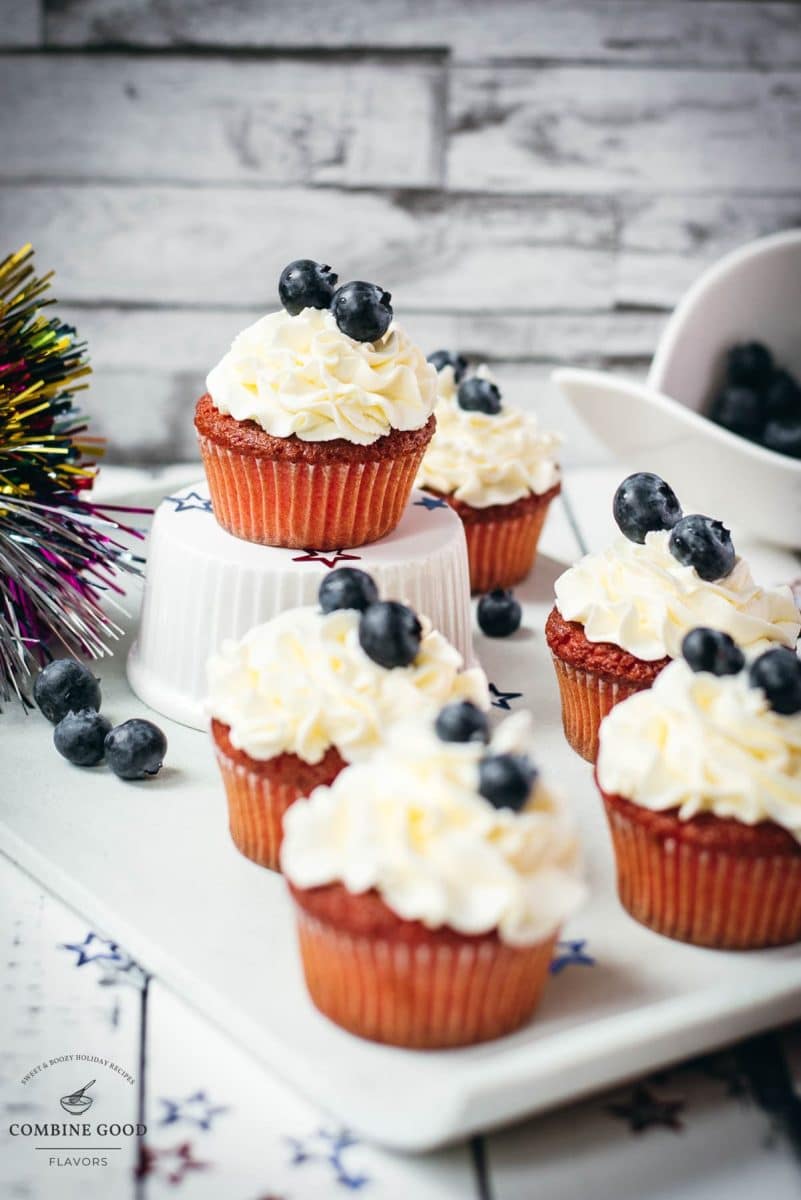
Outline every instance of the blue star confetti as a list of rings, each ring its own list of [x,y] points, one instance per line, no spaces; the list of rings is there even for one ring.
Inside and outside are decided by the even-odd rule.
[[[80,967],[91,962],[100,962],[118,965],[131,963],[130,957],[122,951],[116,943],[99,937],[95,933],[89,932],[82,943],[70,944],[61,944],[60,948],[64,948],[77,954],[77,958],[74,965]]]
[[[556,947],[556,953],[553,958],[550,967],[550,974],[555,975],[560,974],[566,967],[576,965],[587,966],[591,967],[596,965],[596,960],[586,952],[587,939],[569,941],[558,941]]]
[[[175,505],[175,512],[195,511],[212,512],[212,506],[210,497],[204,497],[193,491],[181,496],[169,496],[164,499]]]
[[[310,1162],[327,1163],[333,1171],[335,1182],[348,1190],[357,1191],[369,1183],[369,1177],[363,1174],[355,1173],[348,1169],[343,1158],[349,1149],[359,1144],[357,1139],[346,1130],[333,1131],[320,1128],[309,1139],[287,1138],[292,1151],[291,1166],[300,1166]]]
[[[489,683],[489,690],[492,698],[491,705],[504,710],[510,710],[512,701],[523,697],[523,693],[515,692],[506,692],[499,689],[494,683]]]
[[[176,1101],[165,1098],[160,1098],[160,1102],[164,1107],[164,1114],[158,1124],[164,1126],[184,1122],[192,1124],[203,1131],[209,1131],[215,1119],[229,1110],[225,1106],[215,1105],[211,1103],[204,1090],[200,1090],[184,1099]]]
[[[683,1132],[684,1127],[680,1117],[685,1105],[684,1100],[660,1100],[646,1085],[640,1084],[633,1089],[628,1100],[609,1105],[608,1110],[610,1114],[628,1123],[630,1130],[634,1133],[639,1134],[652,1127],[668,1128],[677,1133]]]
[[[329,569],[335,567],[339,561],[354,561],[362,559],[360,555],[338,550],[326,552],[312,549],[306,549],[303,554],[293,557],[292,562],[304,562],[321,563]]]
[[[447,502],[442,498],[430,496],[425,496],[420,499],[413,502],[415,506],[421,506],[425,508],[429,511],[448,507]]]

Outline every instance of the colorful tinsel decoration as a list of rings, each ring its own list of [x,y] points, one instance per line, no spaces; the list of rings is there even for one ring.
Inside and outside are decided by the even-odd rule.
[[[103,439],[90,437],[72,397],[87,385],[81,381],[90,373],[85,344],[77,341],[75,330],[41,311],[55,301],[43,298],[53,273],[35,278],[32,246],[26,245],[0,262],[0,699],[28,702],[33,675],[51,656],[56,644],[75,656],[96,658],[110,652],[109,645],[122,631],[106,610],[124,591],[119,582],[122,573],[141,574],[141,560],[120,537],[141,538],[141,532],[121,524],[113,513],[128,510],[94,505],[88,498],[96,473],[95,459],[103,452]]]

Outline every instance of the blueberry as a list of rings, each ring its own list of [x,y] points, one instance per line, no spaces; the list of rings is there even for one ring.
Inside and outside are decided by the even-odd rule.
[[[765,393],[765,413],[768,420],[793,417],[801,419],[801,389],[793,376],[787,370],[778,370],[774,373]]]
[[[783,647],[776,647],[765,652],[753,661],[750,668],[749,677],[751,685],[762,689],[769,705],[775,712],[784,715],[790,715],[801,712],[801,660],[794,651]]]
[[[522,608],[510,589],[494,589],[479,599],[477,607],[477,619],[482,632],[491,637],[506,637],[515,632],[520,626],[522,617]]]
[[[369,606],[360,617],[358,636],[361,647],[373,661],[386,668],[404,667],[413,662],[419,651],[422,635],[422,627],[415,613],[408,607],[396,601],[380,601]]]
[[[682,518],[672,529],[669,541],[669,549],[674,558],[683,565],[693,567],[701,578],[709,582],[722,579],[729,575],[735,564],[736,556],[730,532],[720,521],[698,514],[693,514]]]
[[[764,404],[758,393],[748,387],[732,385],[728,385],[720,392],[715,401],[710,415],[715,422],[734,433],[752,440],[760,436],[764,423]]]
[[[280,300],[289,315],[296,315],[305,308],[326,309],[330,307],[338,277],[328,265],[321,264],[309,259],[300,259],[292,262],[282,271],[278,287]]]
[[[435,724],[435,730],[438,737],[444,742],[479,742],[486,743],[489,739],[489,730],[486,714],[470,701],[458,701],[447,705],[439,712]]]
[[[71,763],[77,766],[88,767],[97,765],[104,757],[104,741],[111,728],[111,722],[94,709],[84,709],[80,711],[67,713],[55,727],[53,737],[55,746],[59,753]]]
[[[390,294],[377,285],[362,281],[354,281],[344,285],[335,292],[330,305],[339,329],[348,336],[359,342],[374,342],[383,337],[393,317]]]
[[[622,533],[631,541],[643,544],[647,533],[656,530],[666,530],[673,527],[682,515],[681,507],[675,494],[668,484],[658,475],[648,472],[639,472],[629,476],[619,485],[613,500],[613,516]]]
[[[446,366],[450,366],[453,370],[455,383],[459,383],[467,370],[468,366],[467,360],[460,354],[441,349],[433,352],[427,356],[427,361],[433,365],[438,372],[443,370]]]
[[[333,570],[323,579],[318,592],[319,605],[325,614],[340,609],[352,609],[363,611],[379,599],[378,590],[371,576],[359,569],[346,567]]]
[[[756,341],[734,345],[729,351],[727,357],[727,380],[732,383],[749,385],[760,388],[767,384],[773,367],[772,355],[766,346]]]
[[[536,769],[526,756],[507,754],[487,755],[481,760],[479,768],[479,793],[497,808],[507,807],[520,812],[528,799],[537,774]]]
[[[34,700],[46,718],[56,725],[70,711],[76,712],[86,709],[100,710],[101,694],[99,682],[85,665],[73,659],[56,659],[47,665],[36,678],[33,689]]]
[[[681,651],[685,660],[694,672],[709,672],[717,676],[737,674],[743,669],[745,662],[743,653],[730,636],[724,632],[704,627],[698,627],[688,632],[681,643]]]
[[[801,459],[801,417],[770,420],[766,425],[762,441],[766,447],[782,454]]]
[[[133,718],[115,727],[107,735],[105,741],[105,753],[109,765],[116,775],[125,780],[137,780],[158,774],[167,750],[167,740],[163,732],[153,723],[145,719]]]
[[[501,410],[502,405],[500,390],[494,382],[478,376],[474,376],[460,383],[457,394],[458,404],[463,410],[481,412],[490,415],[497,415]]]

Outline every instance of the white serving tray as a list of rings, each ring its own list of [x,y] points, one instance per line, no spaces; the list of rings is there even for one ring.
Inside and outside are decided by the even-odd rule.
[[[529,1114],[798,1016],[801,1011],[801,947],[740,955],[702,950],[670,942],[641,928],[622,911],[615,897],[611,853],[603,815],[589,766],[572,753],[562,737],[555,680],[542,633],[557,574],[578,552],[563,509],[555,504],[534,575],[518,593],[525,602],[525,628],[511,640],[493,642],[476,635],[476,648],[490,678],[503,693],[524,693],[511,707],[529,706],[535,714],[540,768],[572,797],[584,835],[591,899],[565,932],[565,939],[582,939],[595,964],[570,963],[554,974],[535,1020],[518,1034],[474,1048],[422,1053],[377,1046],[344,1033],[317,1014],[306,995],[296,951],[292,915],[282,880],[242,858],[229,841],[223,792],[206,735],[160,719],[170,741],[167,764],[156,781],[125,785],[101,768],[90,771],[69,767],[52,749],[50,728],[38,712],[26,716],[11,706],[0,717],[4,785],[0,797],[0,849],[85,917],[97,931],[117,941],[154,974],[289,1082],[364,1136],[398,1149],[423,1150]],[[127,641],[112,659],[99,664],[106,713],[116,721],[148,711],[132,694],[123,675]]]

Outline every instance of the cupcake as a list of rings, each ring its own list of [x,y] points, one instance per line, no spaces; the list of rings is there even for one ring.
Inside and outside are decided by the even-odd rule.
[[[331,783],[345,765],[373,753],[391,723],[418,711],[437,707],[454,698],[467,698],[482,708],[489,707],[486,679],[479,669],[463,671],[461,655],[428,621],[397,601],[380,602],[372,578],[359,570],[344,568],[328,573],[320,588],[319,605],[288,610],[249,631],[241,641],[227,641],[208,664],[209,694],[207,704],[213,741],[227,796],[231,836],[242,854],[263,866],[277,869],[283,814],[292,803],[321,784]]]
[[[390,295],[375,285],[356,280],[335,290],[337,276],[326,266],[301,259],[285,268],[278,286],[283,309],[261,319],[237,335],[230,350],[207,377],[207,392],[198,402],[194,418],[216,518],[227,531],[247,541],[292,548],[339,549],[372,542],[394,530],[407,503],[420,461],[435,428],[436,372],[393,319]]]
[[[555,435],[541,431],[535,416],[502,403],[500,391],[484,365],[467,378],[465,360],[437,350],[430,359],[438,369],[437,428],[423,458],[416,484],[446,500],[463,520],[467,542],[472,590],[481,592],[508,587],[522,580],[532,567],[548,507],[560,489],[560,474],[556,456],[561,439]]]
[[[751,949],[801,941],[801,661],[793,651],[776,646],[746,665],[743,653],[726,634],[699,627],[684,639],[684,658],[670,662],[651,687],[619,704],[602,722],[596,778],[606,807],[616,857],[619,895],[624,906],[636,920],[671,938],[720,949]]]
[[[684,516],[674,493],[662,479],[650,473],[639,473],[626,478],[615,493],[612,511],[623,536],[601,553],[587,555],[560,576],[555,585],[556,601],[545,628],[560,688],[565,738],[588,761],[596,761],[600,720],[622,699],[651,685],[668,663],[679,655],[682,639],[694,626],[707,625],[728,633],[750,656],[774,645],[794,647],[799,633],[799,614],[789,587],[766,589],[756,585],[746,562],[736,555],[730,533],[720,522],[698,514]]]
[[[421,1049],[471,1044],[508,1034],[529,1020],[542,994],[559,928],[583,898],[576,838],[561,801],[543,785],[528,755],[529,719],[523,712],[505,721],[490,740],[485,716],[470,703],[450,703],[436,716],[398,724],[371,759],[348,768],[329,786],[322,786],[287,812],[281,862],[295,902],[301,956],[310,997],[321,1012],[351,1033],[380,1042]]]

